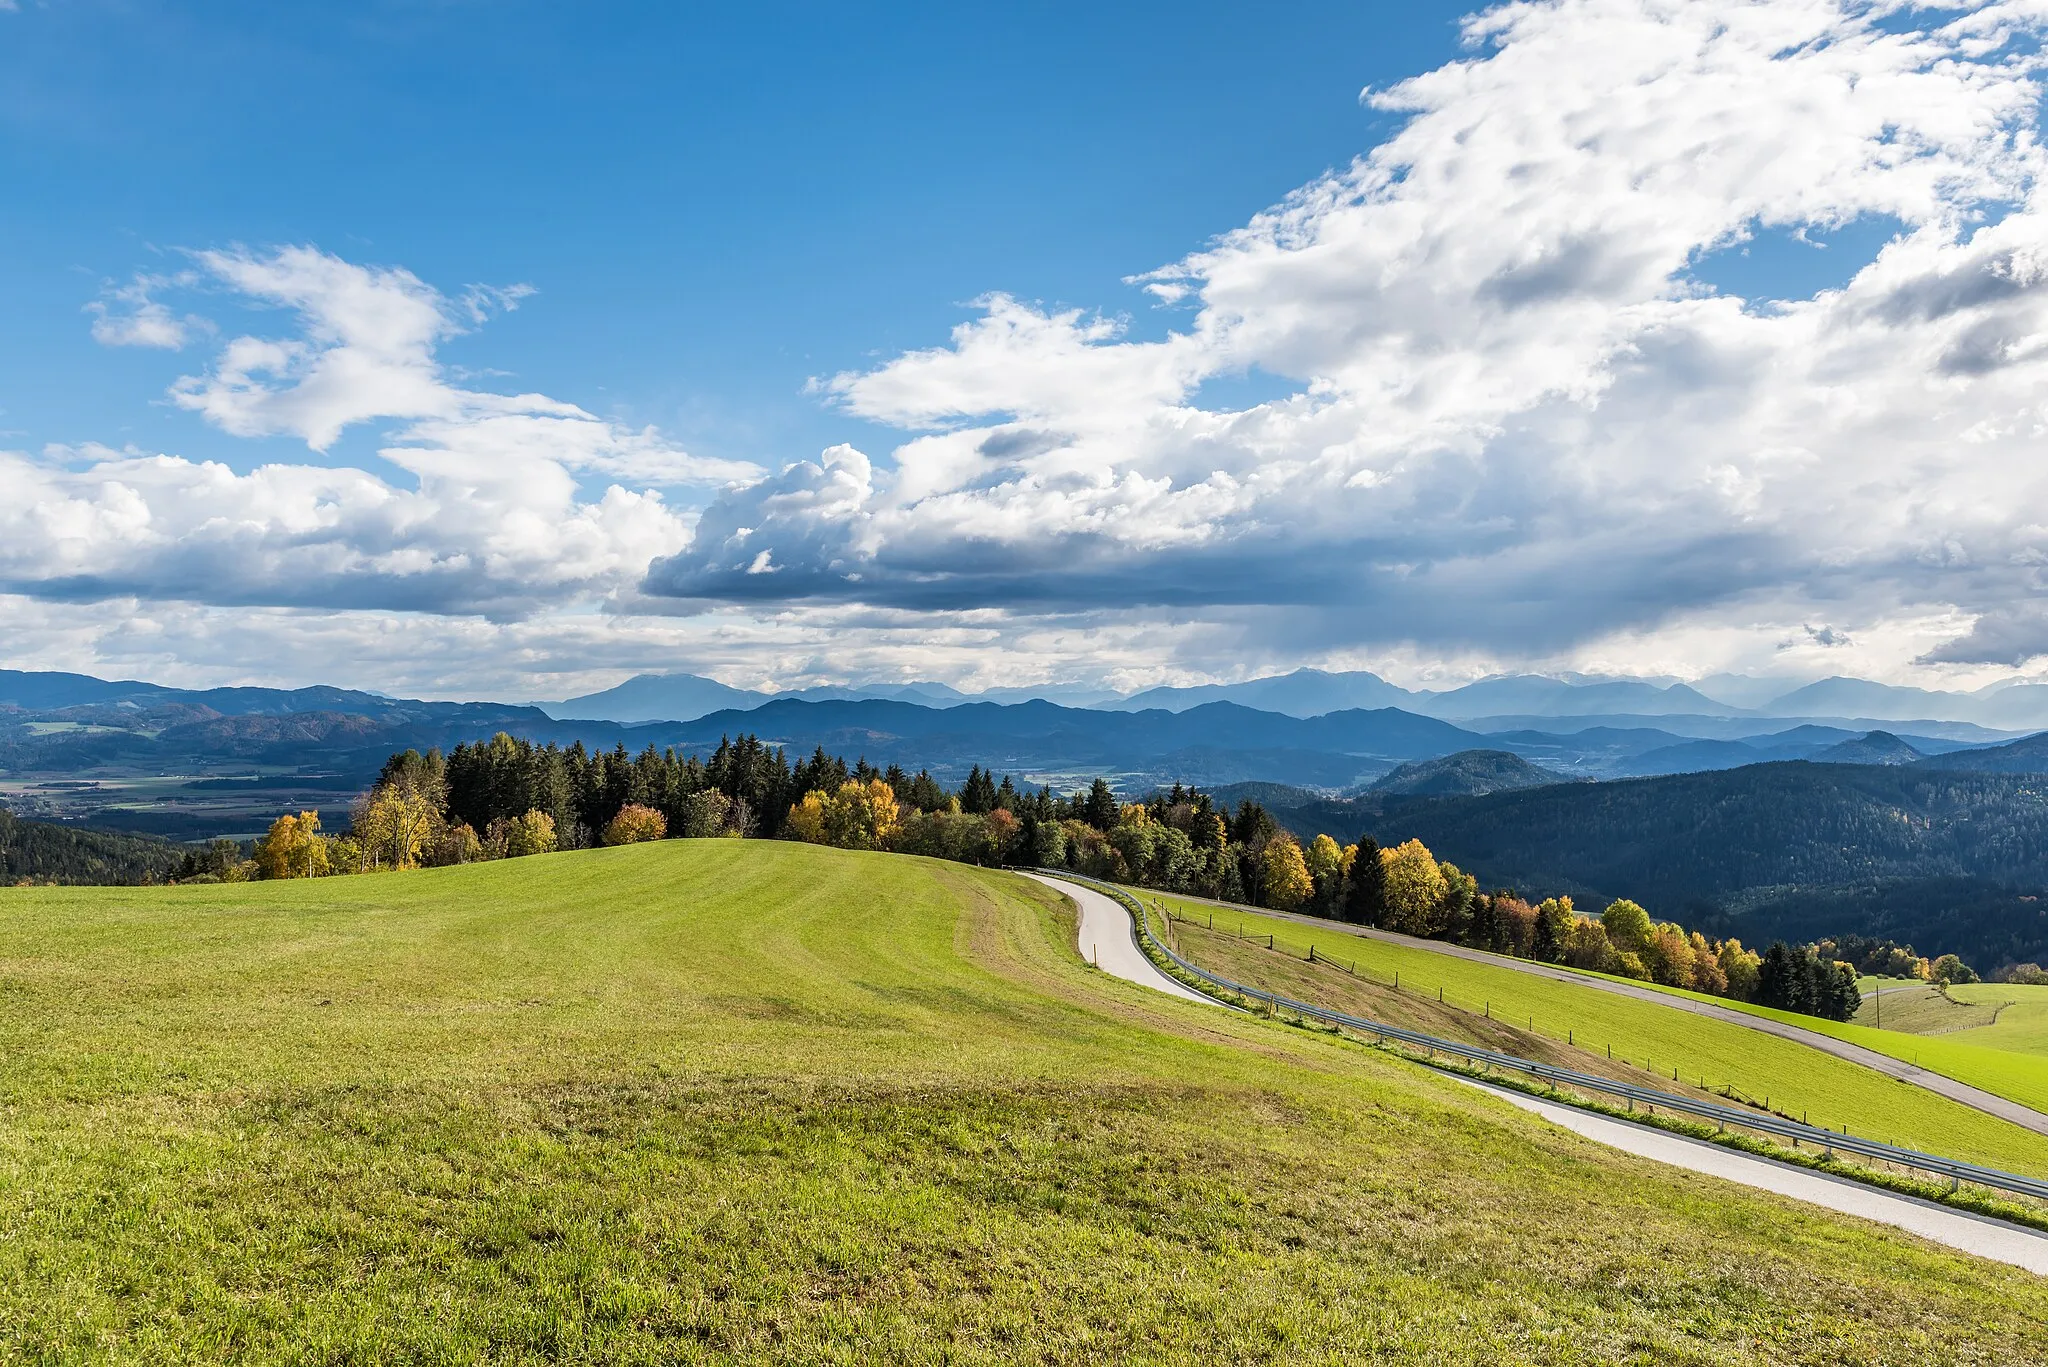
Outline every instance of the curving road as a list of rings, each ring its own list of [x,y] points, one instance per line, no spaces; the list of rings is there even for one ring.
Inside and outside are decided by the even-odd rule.
[[[1539,963],[1380,929],[1178,894],[1181,900],[1292,921],[1326,931],[1395,944],[1589,988],[1715,1019],[1801,1044],[1954,1100],[2048,1137],[2048,1116],[2014,1101],[1873,1050],[1802,1027],[1636,985],[1583,974],[1561,966]]]
[[[1035,873],[1023,875],[1057,890],[1076,903],[1079,910],[1078,943],[1083,957],[1104,971],[1140,985],[1203,1004],[1221,1005],[1164,974],[1138,947],[1134,923],[1128,912],[1117,901],[1091,888]]]
[[[1937,1243],[2048,1277],[2048,1235],[1757,1156],[1584,1111],[1481,1082],[1458,1079],[1595,1142],[1648,1159],[1902,1229]],[[1138,947],[1134,922],[1124,907],[1108,896],[1085,886],[1033,872],[1024,874],[1070,898],[1080,910],[1079,940],[1083,956],[1115,976],[1192,1001],[1220,1005],[1162,973]]]

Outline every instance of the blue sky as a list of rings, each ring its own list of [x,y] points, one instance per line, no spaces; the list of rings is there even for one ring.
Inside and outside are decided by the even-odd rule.
[[[160,5],[0,2],[0,487],[0,663],[204,683],[325,681],[440,696],[564,696],[646,669],[685,669],[752,686],[934,677],[957,685],[1193,683],[1317,664],[1439,685],[1502,669],[1871,676],[1954,687],[2040,672],[2047,659],[2048,205],[2040,202],[2041,19],[2018,0],[1907,10],[1846,0],[1542,0],[1492,11],[1438,5],[1164,6]]]
[[[0,177],[11,187],[0,207],[0,418],[14,442],[129,442],[233,463],[305,456],[293,443],[229,439],[159,401],[179,358],[95,347],[83,311],[104,281],[162,267],[175,249],[307,242],[368,263],[400,264],[447,289],[472,281],[531,283],[539,293],[516,314],[448,349],[450,359],[673,434],[694,451],[774,464],[868,432],[803,392],[807,379],[943,339],[967,301],[990,290],[1131,311],[1140,330],[1159,327],[1122,277],[1167,261],[1358,152],[1389,120],[1359,106],[1359,88],[1436,65],[1456,51],[1458,6],[1431,4],[1300,5],[1277,23],[1230,5],[597,5],[391,2],[360,7],[31,3],[0,28]],[[368,456],[374,433],[357,430],[334,459]]]

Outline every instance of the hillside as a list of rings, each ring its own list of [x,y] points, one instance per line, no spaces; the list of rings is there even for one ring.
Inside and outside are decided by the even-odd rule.
[[[0,808],[0,886],[23,880],[80,884],[131,884],[165,876],[177,866],[183,852],[163,841],[100,831],[82,830],[50,823],[18,820],[12,813]]]
[[[0,892],[10,1011],[0,1016],[0,1144],[9,1159],[0,1192],[0,1356],[45,1360],[185,1357],[195,1361],[1336,1361],[1370,1343],[1381,1362],[1490,1363],[1526,1355],[1532,1322],[1567,1326],[1575,1358],[1742,1363],[1761,1341],[1796,1361],[2025,1360],[2048,1352],[2033,1279],[1878,1229],[1613,1155],[1450,1081],[1360,1047],[1144,992],[1079,962],[1065,905],[1010,875],[811,846],[675,842],[374,878],[213,887]]]
[[[1491,885],[1541,894],[1563,892],[1596,904],[1621,895],[1714,933],[1734,933],[1752,942],[1854,931],[1896,938],[1928,952],[1955,952],[1986,967],[2048,955],[2048,833],[2048,784],[2027,775],[1938,770],[1919,765],[1882,767],[1791,762],[1635,780],[1552,786],[1473,797],[1325,800],[1276,809],[1276,816],[1303,835],[1321,831],[1350,840],[1366,829],[1384,844],[1414,837]]]
[[[1493,750],[1470,750],[1437,759],[1404,763],[1370,785],[1367,792],[1388,797],[1402,796],[1475,795],[1567,781],[1564,776],[1542,769],[1511,753]]]

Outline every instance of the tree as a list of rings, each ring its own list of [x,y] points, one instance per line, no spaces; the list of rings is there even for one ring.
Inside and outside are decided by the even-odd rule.
[[[848,779],[826,803],[824,817],[825,833],[829,842],[842,848],[878,850],[888,848],[899,823],[899,807],[892,789],[880,777],[867,780]]]
[[[605,846],[616,846],[662,840],[667,836],[667,824],[663,814],[644,805],[628,803],[603,828],[602,841]]]
[[[1531,957],[1544,962],[1561,962],[1565,957],[1576,917],[1569,897],[1546,899],[1538,905],[1532,940]]]
[[[680,834],[684,838],[698,839],[726,836],[733,801],[720,791],[708,788],[689,795],[683,804]]]
[[[1652,922],[1645,909],[1635,902],[1625,899],[1619,899],[1610,903],[1601,917],[1609,941],[1619,951],[1643,954],[1652,935]]]
[[[316,811],[303,811],[295,815],[282,815],[273,822],[265,836],[257,842],[254,859],[261,877],[268,879],[279,879],[323,876],[330,872],[327,844],[319,834],[320,820]]]
[[[375,786],[352,807],[352,831],[368,867],[417,868],[425,851],[439,839],[444,821],[442,813],[449,794],[445,765],[438,749],[423,756],[411,749],[389,757]]]
[[[829,843],[826,821],[827,794],[814,789],[791,807],[782,824],[782,832],[785,837],[807,843],[820,844]]]
[[[1113,828],[1118,818],[1119,806],[1109,785],[1104,779],[1097,778],[1092,783],[1082,807],[1080,818],[1100,832],[1107,832]]]
[[[1573,916],[1567,930],[1563,950],[1563,961],[1575,967],[1595,971],[1612,972],[1615,954],[1603,924],[1594,918]]]
[[[1415,935],[1430,936],[1437,924],[1437,912],[1449,886],[1438,862],[1420,840],[1411,839],[1397,848],[1382,852],[1387,913],[1385,924],[1393,929]]]
[[[484,857],[482,842],[467,822],[454,825],[442,827],[437,838],[426,852],[426,863],[439,867],[476,862]]]
[[[997,787],[991,774],[976,765],[972,769],[960,792],[961,809],[969,814],[984,815],[994,810],[998,803]]]
[[[1375,926],[1382,924],[1386,914],[1386,873],[1379,845],[1368,835],[1360,836],[1347,880],[1342,910],[1342,920],[1356,924]]]
[[[1642,949],[1642,956],[1653,981],[1668,986],[1691,987],[1694,975],[1694,957],[1691,943],[1679,926],[1661,924],[1654,927]]]
[[[1955,954],[1943,954],[1930,964],[1930,975],[1933,981],[1943,984],[1968,984],[1980,982],[1979,975]]]
[[[1760,956],[1744,947],[1739,939],[1730,938],[1720,942],[1717,954],[1721,970],[1726,980],[1728,995],[1737,1000],[1746,1001],[1757,1000],[1761,962]]]
[[[1292,911],[1304,904],[1314,893],[1314,884],[1300,847],[1291,836],[1281,834],[1272,838],[1264,850],[1266,904],[1284,911]]]
[[[1328,834],[1318,834],[1304,854],[1305,864],[1313,885],[1312,905],[1318,915],[1331,915],[1343,893],[1344,850]]]
[[[502,817],[492,822],[487,830],[484,842],[486,853],[494,857],[518,857],[554,852],[558,847],[558,839],[554,820],[548,813],[537,810],[530,810],[518,817]]]

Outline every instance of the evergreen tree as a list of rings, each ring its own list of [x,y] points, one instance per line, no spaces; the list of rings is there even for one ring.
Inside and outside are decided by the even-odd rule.
[[[1340,913],[1340,919],[1356,924],[1376,926],[1382,923],[1386,909],[1386,879],[1380,848],[1370,835],[1361,835],[1346,886]]]
[[[969,814],[984,815],[994,810],[997,805],[997,790],[991,774],[977,765],[972,767],[968,778],[963,785],[959,795],[962,810]]]
[[[1099,831],[1107,832],[1116,825],[1119,812],[1119,805],[1108,783],[1100,777],[1092,782],[1079,817]]]

